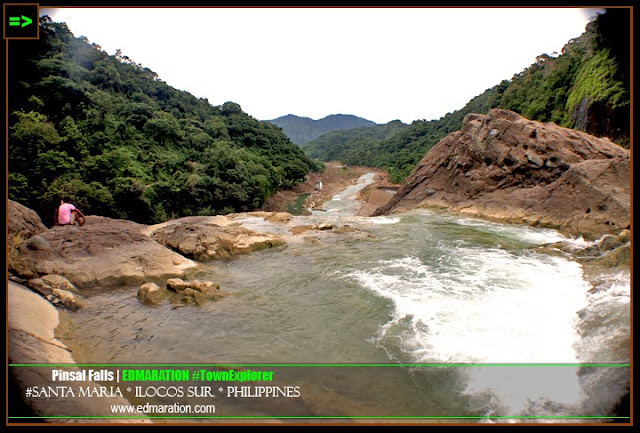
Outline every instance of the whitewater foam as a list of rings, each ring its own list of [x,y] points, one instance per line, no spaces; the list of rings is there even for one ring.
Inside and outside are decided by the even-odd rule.
[[[402,338],[401,349],[414,357],[417,362],[575,362],[577,358],[572,346],[578,338],[574,325],[575,313],[585,306],[587,285],[581,277],[580,265],[556,257],[529,255],[516,255],[503,250],[482,250],[471,248],[462,248],[427,264],[415,256],[380,262],[374,269],[351,272],[348,276],[378,295],[391,300],[394,306],[393,318],[380,329],[377,341],[384,346],[385,336],[395,327],[396,338]]]

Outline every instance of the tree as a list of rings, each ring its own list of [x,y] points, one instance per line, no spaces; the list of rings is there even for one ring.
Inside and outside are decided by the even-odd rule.
[[[75,38],[66,25],[42,18],[39,40],[18,40],[9,54],[12,70],[8,77],[10,118],[9,157],[9,196],[36,210],[46,220],[62,195],[68,195],[85,210],[107,216],[132,219],[142,223],[155,223],[171,217],[250,210],[262,204],[267,196],[282,187],[297,182],[309,171],[322,166],[309,158],[279,130],[244,113],[238,104],[231,102],[216,107],[187,93],[173,88],[158,78],[156,74],[119,52],[112,57],[84,38]]]

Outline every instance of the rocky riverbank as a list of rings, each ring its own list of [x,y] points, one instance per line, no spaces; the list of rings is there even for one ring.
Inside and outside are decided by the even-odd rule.
[[[273,233],[260,233],[242,226],[234,216],[187,217],[151,226],[96,216],[87,216],[85,226],[56,226],[48,230],[33,211],[13,201],[9,201],[8,271],[16,279],[55,302],[60,302],[69,308],[79,308],[82,304],[81,291],[95,287],[140,286],[151,283],[180,292],[187,288],[201,292],[213,287],[216,283],[202,282],[187,284],[166,284],[170,280],[194,281],[203,269],[202,263],[211,260],[228,258],[258,250],[283,246],[283,238]],[[292,216],[288,214],[269,213],[261,216],[273,220],[287,221]]]
[[[284,246],[282,237],[272,233],[260,233],[242,226],[235,216],[185,218],[151,226],[96,216],[87,216],[85,226],[59,226],[47,229],[35,212],[10,200],[7,213],[9,222],[7,242],[8,260],[8,363],[13,364],[75,364],[73,351],[56,337],[56,331],[73,327],[65,311],[83,308],[86,301],[83,294],[86,290],[123,286],[132,288],[142,304],[172,303],[178,306],[194,306],[222,298],[225,294],[215,282],[197,278],[207,260],[228,258],[262,249]],[[56,416],[62,413],[77,413],[103,415],[110,411],[100,404],[100,399],[28,399],[24,408],[20,396],[12,395],[12,407],[40,417]],[[12,368],[10,375],[11,385],[20,391],[37,383],[47,384],[47,379],[30,369]],[[285,222],[291,218],[290,214],[261,213],[253,215],[267,220]],[[111,399],[112,404],[127,404],[125,399]],[[61,408],[59,401],[69,405]],[[100,386],[89,382],[86,386]]]
[[[462,129],[447,136],[429,151],[416,167],[393,198],[374,212],[375,216],[420,207],[439,207],[466,214],[505,221],[558,229],[572,236],[581,236],[592,240],[630,228],[630,152],[606,138],[598,138],[582,132],[526,119],[513,112],[495,109],[486,115],[470,114],[465,117]]]
[[[9,341],[8,363],[45,364],[76,364],[72,351],[56,337],[56,329],[64,325],[65,320],[62,312],[41,296],[25,287],[10,281],[7,288],[8,328],[7,336]],[[43,369],[12,367],[9,374],[9,385],[13,392],[8,395],[8,404],[11,411],[10,415],[50,417],[49,422],[77,423],[87,421],[70,418],[61,419],[60,414],[79,413],[89,416],[103,416],[110,413],[110,404],[130,405],[127,400],[117,396],[110,398],[108,404],[105,399],[91,398],[70,398],[56,399],[40,398],[22,399],[23,391],[31,387],[50,385],[49,369]],[[103,417],[100,423],[149,423],[148,419],[125,420],[127,419],[112,420]],[[101,384],[94,381],[83,381],[76,384],[93,389],[100,389]]]
[[[302,241],[313,240],[314,233],[345,233],[354,231],[338,226],[304,227],[287,226],[294,216],[286,212],[254,212],[221,216],[186,217],[149,226],[128,221],[88,215],[84,226],[56,226],[48,230],[35,212],[13,201],[8,201],[8,271],[10,278],[31,288],[53,302],[72,309],[83,307],[82,291],[94,288],[125,287],[141,287],[140,298],[146,301],[163,298],[158,292],[157,286],[166,295],[166,290],[183,295],[195,291],[199,300],[204,292],[213,298],[219,297],[215,282],[198,280],[199,273],[210,269],[202,264],[212,260],[226,259],[264,249],[286,247],[286,243],[298,239]],[[354,182],[364,169],[340,168],[335,166],[330,170],[338,170],[343,176],[331,175],[326,186],[316,197],[317,203],[321,203],[341,188]],[[378,172],[373,188],[384,183],[384,176]],[[263,221],[263,228],[271,224],[279,229],[263,230],[254,221]],[[378,199],[369,199],[371,206],[379,204]]]

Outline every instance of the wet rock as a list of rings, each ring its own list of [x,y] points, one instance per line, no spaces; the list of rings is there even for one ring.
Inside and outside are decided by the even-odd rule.
[[[272,212],[256,211],[254,212],[248,212],[242,215],[247,215],[262,218],[269,222],[281,224],[286,224],[292,220],[294,216],[290,213],[286,212]],[[232,218],[239,214],[233,214],[229,216]]]
[[[334,229],[333,225],[329,223],[317,223],[319,224],[307,225],[300,225],[292,227],[289,231],[293,234],[300,234],[309,231],[313,230],[318,231],[330,231]]]
[[[183,280],[179,278],[171,278],[173,279],[168,279],[166,282],[167,288],[175,292],[179,292],[189,288],[189,284]]]
[[[605,235],[595,241],[583,241],[575,242],[574,240],[560,241],[545,245],[540,250],[550,253],[557,251],[570,254],[578,261],[585,264],[607,268],[614,268],[623,266],[628,268],[630,264],[630,230],[624,230],[616,235]]]
[[[41,277],[29,280],[26,282],[27,286],[35,290],[44,295],[49,295],[56,289],[78,294],[79,290],[66,278],[60,275],[45,275]]]
[[[627,244],[608,251],[592,261],[593,262],[605,267],[612,268],[623,266],[627,267],[630,263],[630,246]]]
[[[59,301],[62,305],[69,309],[74,310],[83,307],[84,303],[81,297],[77,294],[66,290],[60,289],[53,289],[51,295],[53,297]]]
[[[321,244],[321,242],[317,237],[313,236],[306,236],[302,239],[304,239],[304,241],[312,245],[317,245]]]
[[[188,305],[200,305],[209,300],[215,300],[224,296],[224,295],[220,290],[220,285],[209,281],[194,280],[186,281],[178,278],[168,279],[166,283],[168,288],[176,293],[170,298],[173,303]]]
[[[199,292],[195,290],[190,288],[186,288],[172,296],[171,301],[174,303],[185,305],[202,305],[205,300],[204,296]]]
[[[290,230],[291,233],[295,235],[303,233],[313,229],[314,225],[299,225],[292,227]]]
[[[610,268],[630,265],[630,230],[624,230],[617,235],[606,235],[601,238],[597,244],[599,254],[595,254],[590,260],[591,263]]]
[[[220,285],[210,281],[206,281],[194,280],[190,282],[190,288],[191,288],[203,294],[206,299],[215,299],[222,296],[220,290]]]
[[[32,279],[26,281],[26,285],[42,295],[53,304],[58,306],[60,305],[73,310],[83,307],[84,301],[80,295],[77,287],[64,277],[59,275],[45,275],[41,277]]]
[[[172,295],[169,291],[160,287],[156,284],[152,282],[146,283],[140,286],[137,293],[137,298],[143,302],[147,304],[156,305],[161,303],[168,299]]]
[[[630,242],[630,230],[624,230],[617,235],[606,235],[601,239],[599,243],[599,247],[601,251],[608,251],[616,249]]]
[[[40,296],[27,288],[10,281],[7,288],[7,308],[12,313],[7,316],[7,358],[9,363],[24,364],[60,364],[71,365],[76,363],[71,350],[57,337],[56,332],[62,324],[64,315],[56,308]],[[131,404],[124,398],[119,397],[109,398],[23,398],[33,416],[40,417],[43,421],[60,422],[60,413],[69,414],[83,414],[94,417],[103,417],[114,404],[123,405]],[[12,368],[8,373],[10,380],[14,381],[18,389],[22,390],[36,386],[42,389],[52,385],[50,375],[43,374],[39,368]],[[148,419],[137,419],[131,420],[114,420],[104,419],[104,423],[151,423]],[[73,383],[78,386],[100,386],[95,382],[83,382]],[[13,398],[20,399],[17,393]]]

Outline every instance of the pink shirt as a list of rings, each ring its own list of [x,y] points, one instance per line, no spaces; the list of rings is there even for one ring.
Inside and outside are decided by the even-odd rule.
[[[71,212],[76,209],[74,205],[69,203],[64,203],[59,207],[58,214],[58,224],[62,225],[69,224],[71,221]]]

